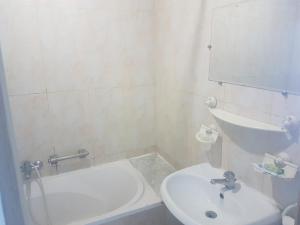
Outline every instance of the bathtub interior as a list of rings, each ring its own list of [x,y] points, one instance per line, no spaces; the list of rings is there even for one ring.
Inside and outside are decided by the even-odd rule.
[[[129,162],[125,161],[118,162],[94,167],[43,178],[43,182],[46,194],[50,217],[52,221],[53,225],[65,225],[75,221],[82,220],[105,214],[134,203],[141,197],[144,191],[144,185]],[[30,195],[30,201],[28,201],[32,210],[34,224],[42,225],[47,224],[43,199],[39,188],[36,181],[31,184],[31,191],[26,190]]]
[[[47,198],[49,210],[50,217],[53,225],[64,225],[69,223],[87,218],[93,217],[101,212],[102,213],[108,211],[108,210],[105,204],[97,199],[89,196],[77,193],[60,193],[54,194],[47,194]],[[44,208],[43,203],[42,197],[37,197],[32,199],[32,207],[34,215],[34,223],[41,225],[47,224],[47,219]]]
[[[161,204],[161,200],[158,193],[160,185],[165,176],[174,171],[173,167],[157,154],[153,153],[134,158],[119,161],[93,167],[65,173],[59,175],[44,177],[43,179],[51,221],[53,225],[99,225],[135,213],[155,207]],[[34,225],[46,225],[47,224],[43,200],[37,183],[33,182],[31,186],[30,197],[30,206]]]

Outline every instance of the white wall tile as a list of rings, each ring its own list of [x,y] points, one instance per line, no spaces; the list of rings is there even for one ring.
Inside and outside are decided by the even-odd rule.
[[[22,155],[23,159],[32,159],[44,154],[43,159],[47,158],[49,154],[54,152],[61,155],[73,152],[80,148],[85,148],[91,152],[91,158],[96,158],[103,162],[115,157],[126,156],[144,152],[155,144],[154,126],[155,122],[153,45],[154,41],[153,0],[115,0],[109,1],[99,0],[76,0],[72,1],[60,0],[23,1],[15,0],[10,1],[2,0],[0,4],[0,34],[3,50],[10,95],[12,95],[12,105],[18,141],[26,153]],[[38,112],[31,112],[33,102],[38,102]],[[33,128],[38,127],[33,131],[28,131],[31,122]],[[44,133],[40,127],[49,126]],[[28,95],[33,93],[43,93],[39,95]],[[22,107],[26,111],[22,115]],[[40,148],[44,144],[46,150]],[[65,168],[73,168],[73,164]]]
[[[53,128],[53,141],[56,153],[59,154],[73,153],[77,150],[81,148],[85,148],[88,150],[92,142],[93,138],[93,134],[91,125],[92,121],[90,119],[90,111],[88,103],[88,92],[81,91],[83,92],[74,92],[56,93],[48,94],[49,110],[51,116],[51,120]]]
[[[29,95],[10,97],[10,102],[12,113],[13,122],[16,136],[18,151],[20,154],[20,159],[38,160],[45,160],[53,147],[51,138],[53,129],[52,124],[50,119],[49,108],[46,94],[35,94],[33,95]]]
[[[41,58],[41,49],[40,40],[38,35],[37,16],[37,10],[35,6],[25,6],[21,7],[6,7],[1,10],[0,23],[1,41],[4,59],[6,76],[7,76],[8,87],[8,91],[10,95],[41,93],[45,92],[45,88],[44,77]],[[13,15],[19,15],[17,16],[11,16]]]

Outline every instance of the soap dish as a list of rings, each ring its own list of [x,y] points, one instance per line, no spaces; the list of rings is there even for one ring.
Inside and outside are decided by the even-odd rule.
[[[255,171],[263,174],[267,174],[272,176],[280,178],[291,179],[295,178],[298,170],[298,166],[287,161],[285,161],[279,157],[274,156],[270,154],[266,153],[263,162],[260,164],[253,163],[253,166]],[[275,168],[278,170],[277,171],[269,169],[270,168]]]

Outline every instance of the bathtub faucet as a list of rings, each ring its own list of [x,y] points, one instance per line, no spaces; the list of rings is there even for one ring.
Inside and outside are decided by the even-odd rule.
[[[22,172],[25,179],[28,180],[32,178],[32,172],[36,170],[40,171],[43,167],[43,162],[39,160],[31,162],[29,161],[24,161],[21,166],[21,168],[20,166]]]
[[[58,162],[71,159],[78,158],[86,158],[89,154],[89,152],[88,151],[84,149],[80,149],[76,154],[74,154],[62,156],[61,157],[55,154],[51,155],[50,156],[48,160],[49,165],[51,166],[55,166],[57,169],[58,163]]]

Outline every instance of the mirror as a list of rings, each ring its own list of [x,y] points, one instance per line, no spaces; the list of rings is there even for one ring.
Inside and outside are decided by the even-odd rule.
[[[210,60],[210,68],[209,79],[213,81],[223,82],[265,89],[285,93],[300,94],[300,0],[251,0],[216,8],[213,11],[211,27]]]

